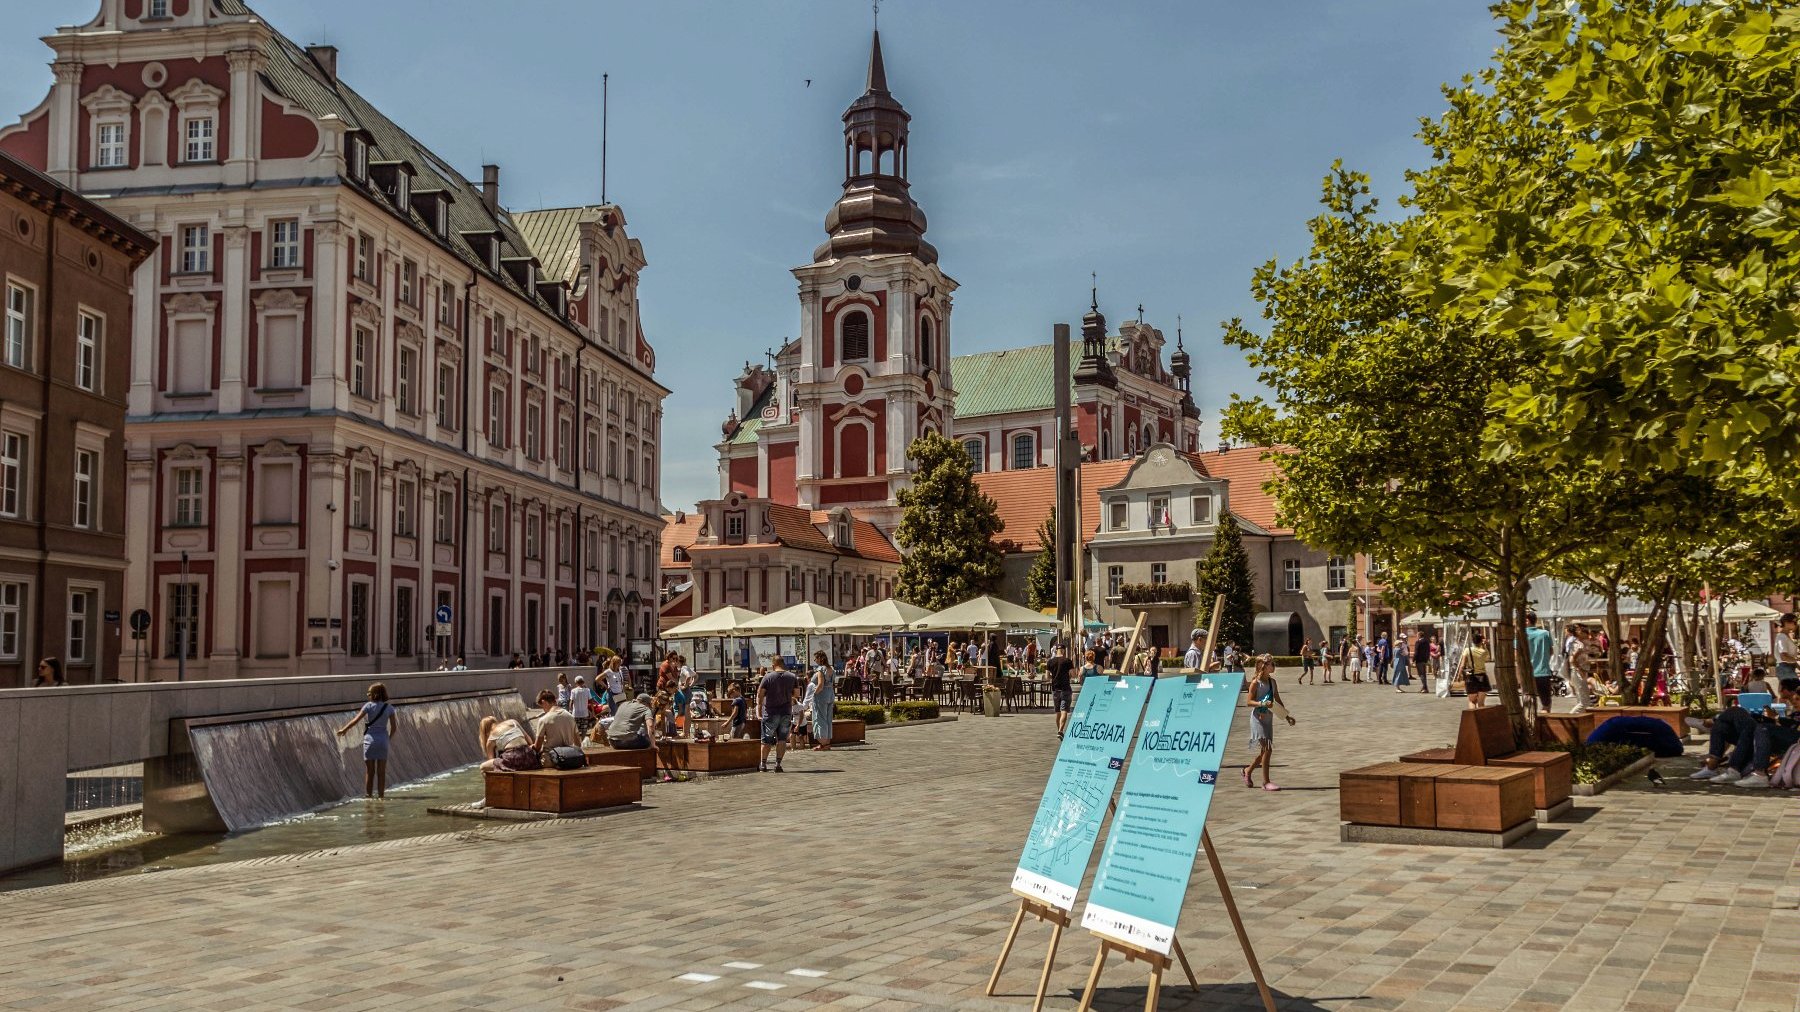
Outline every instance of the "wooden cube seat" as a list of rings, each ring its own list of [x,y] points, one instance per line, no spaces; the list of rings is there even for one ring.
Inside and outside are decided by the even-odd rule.
[[[583,747],[589,767],[619,767],[637,770],[641,778],[649,778],[655,775],[658,753],[653,749],[618,749],[590,744]]]
[[[1585,742],[1587,737],[1598,726],[1603,710],[1589,710],[1582,713],[1560,713],[1542,714],[1537,719],[1537,730],[1539,738],[1544,740],[1578,744]],[[1617,715],[1616,711],[1607,715]]]
[[[1458,768],[1441,773],[1434,778],[1436,828],[1443,829],[1501,833],[1534,817],[1533,774],[1529,769],[1491,766]]]
[[[751,739],[737,740],[714,739],[705,741],[696,741],[689,739],[662,739],[658,744],[663,767],[672,770],[715,773],[753,769],[758,763],[760,755],[760,742]]]
[[[1343,772],[1340,776],[1340,814],[1343,821],[1364,825],[1427,828],[1436,827],[1436,781],[1440,776],[1468,768],[1449,764],[1430,764],[1394,762],[1377,764]]]
[[[1455,748],[1436,748],[1421,751],[1401,756],[1400,761],[1405,763],[1428,764],[1440,764],[1453,763],[1455,758]]]
[[[566,814],[636,803],[642,798],[642,779],[634,769],[622,767],[588,767],[574,770],[543,769],[519,772],[489,771],[485,772],[485,803],[492,808]]]
[[[866,724],[864,720],[834,719],[832,723],[831,745],[858,743],[865,741],[866,731]]]
[[[1517,753],[1491,760],[1490,765],[1497,768],[1519,768],[1529,770],[1532,775],[1533,796],[1535,809],[1548,811],[1572,796],[1573,757],[1567,752],[1534,751]]]

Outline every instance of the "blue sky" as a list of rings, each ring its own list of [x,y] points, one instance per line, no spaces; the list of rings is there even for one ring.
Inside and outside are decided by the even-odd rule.
[[[1498,41],[1480,0],[1074,2],[1070,0],[887,0],[881,19],[890,86],[912,115],[911,178],[945,270],[960,282],[951,329],[957,354],[1047,341],[1054,322],[1077,322],[1086,307],[1089,271],[1098,272],[1102,308],[1115,322],[1137,312],[1172,336],[1179,312],[1194,361],[1204,443],[1217,437],[1217,409],[1257,384],[1238,352],[1219,342],[1219,321],[1259,313],[1247,287],[1258,263],[1302,255],[1322,176],[1335,157],[1374,176],[1378,195],[1391,207],[1406,168],[1424,162],[1416,121],[1443,108],[1439,85],[1481,67]],[[608,197],[621,205],[650,262],[640,286],[646,333],[659,351],[659,379],[675,391],[665,404],[664,502],[673,509],[717,493],[715,443],[741,366],[796,333],[799,309],[789,268],[807,262],[842,182],[840,113],[862,88],[871,8],[861,0],[590,2],[435,0],[250,0],[273,25],[298,41],[337,44],[340,74],[456,168],[476,177],[484,160],[502,165],[502,200],[515,210],[598,200],[600,73],[612,74]],[[37,0],[8,7],[0,47],[0,117],[8,122],[40,101],[51,81],[41,35],[93,16],[98,0]]]

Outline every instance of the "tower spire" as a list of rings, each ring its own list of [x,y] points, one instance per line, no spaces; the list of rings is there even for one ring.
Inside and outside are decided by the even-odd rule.
[[[872,40],[865,94],[888,94],[888,88],[879,37],[878,27],[872,32]]]

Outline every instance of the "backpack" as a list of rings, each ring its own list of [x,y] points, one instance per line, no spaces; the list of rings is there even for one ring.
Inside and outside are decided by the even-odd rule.
[[[1770,783],[1771,787],[1786,788],[1800,787],[1800,743],[1796,743],[1786,751],[1775,774],[1771,778]]]
[[[546,764],[555,769],[565,771],[580,769],[586,766],[586,756],[581,748],[569,746],[557,746],[547,750],[543,757]]]

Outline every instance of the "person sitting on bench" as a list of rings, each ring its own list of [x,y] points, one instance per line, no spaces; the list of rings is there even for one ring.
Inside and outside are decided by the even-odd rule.
[[[579,748],[581,737],[575,717],[567,710],[558,705],[557,694],[554,690],[545,689],[538,694],[537,704],[543,716],[538,722],[538,730],[534,744],[541,755],[546,754],[549,749],[563,746]]]
[[[655,735],[651,705],[653,698],[647,693],[641,693],[634,699],[620,704],[607,730],[608,744],[615,749],[647,749],[654,747]]]
[[[541,764],[540,753],[534,746],[528,729],[521,721],[512,719],[501,720],[492,716],[486,716],[480,721],[479,734],[486,758],[481,767],[485,771],[520,772],[538,769]]]

